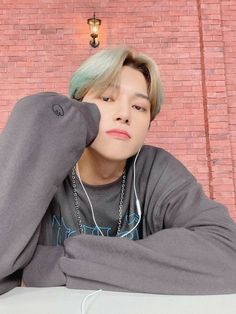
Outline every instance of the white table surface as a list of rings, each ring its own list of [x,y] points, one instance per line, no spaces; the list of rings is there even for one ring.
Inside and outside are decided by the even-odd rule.
[[[85,314],[236,314],[236,294],[222,295],[196,296],[185,296],[163,295],[115,292],[102,291],[87,299],[85,306]],[[81,304],[85,296],[93,291],[68,289],[64,287],[46,288],[32,288],[20,287],[12,290],[7,293],[0,296],[0,314],[81,314]]]

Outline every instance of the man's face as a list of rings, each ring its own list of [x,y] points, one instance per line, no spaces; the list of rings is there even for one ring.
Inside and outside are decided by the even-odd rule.
[[[96,93],[91,90],[87,93],[83,99],[83,101],[95,103],[100,110],[101,116],[98,135],[91,145],[87,147],[90,151],[98,154],[106,159],[113,160],[125,160],[136,153],[143,144],[149,128],[150,120],[150,102],[148,98],[147,88],[147,84],[142,73],[128,66],[123,66],[121,72],[121,76],[119,88],[115,86],[110,86],[101,96],[96,96]],[[123,131],[128,134],[118,133]]]

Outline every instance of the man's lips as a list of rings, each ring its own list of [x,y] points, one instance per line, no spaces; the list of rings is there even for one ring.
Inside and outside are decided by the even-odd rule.
[[[131,138],[130,134],[126,131],[121,129],[112,129],[105,132],[115,137],[124,138]]]

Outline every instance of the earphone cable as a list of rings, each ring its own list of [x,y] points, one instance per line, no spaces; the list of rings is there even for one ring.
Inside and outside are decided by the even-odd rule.
[[[85,314],[85,304],[88,298],[102,291],[102,289],[100,289],[96,291],[91,293],[84,297],[83,301],[82,299],[81,308],[81,314]]]
[[[135,180],[136,175],[135,170],[136,161],[140,152],[140,151],[142,147],[141,146],[137,154],[136,155],[134,162],[133,168],[134,170],[134,186],[133,184],[135,196],[136,201],[136,205],[139,218],[137,222],[133,228],[127,232],[121,235],[120,238],[126,237],[129,234],[138,226],[141,220],[141,209],[139,200],[137,194]]]
[[[82,187],[85,193],[87,198],[90,205],[91,210],[92,214],[93,220],[97,229],[98,229],[102,236],[104,236],[103,232],[101,230],[97,224],[94,213],[94,210],[92,204],[85,188],[83,184],[80,176],[79,170],[77,167],[77,174]]]

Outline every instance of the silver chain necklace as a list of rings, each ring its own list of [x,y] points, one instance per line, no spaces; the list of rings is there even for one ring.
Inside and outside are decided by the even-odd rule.
[[[75,165],[72,169],[72,182],[73,192],[74,204],[74,208],[73,210],[75,214],[76,220],[79,230],[81,234],[84,233],[83,226],[80,214],[79,203],[77,194],[76,175],[76,167]],[[121,191],[120,194],[119,208],[118,213],[119,213],[118,222],[118,226],[116,236],[118,236],[121,230],[122,214],[123,204],[125,191],[126,179],[126,169],[124,169],[122,177]]]

